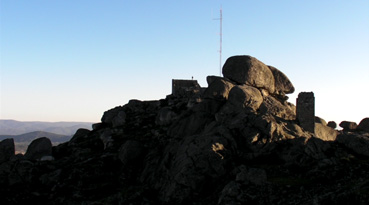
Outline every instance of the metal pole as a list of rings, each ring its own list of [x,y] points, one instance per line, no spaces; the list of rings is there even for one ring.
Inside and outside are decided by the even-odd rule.
[[[220,51],[219,49],[220,57],[220,72],[219,76],[221,76],[222,70],[222,6],[220,9]]]
[[[222,18],[223,20],[222,15],[222,6],[220,9],[220,18],[212,19],[215,20],[220,20],[220,34],[219,32],[220,38],[220,43],[219,56],[220,54],[219,59],[219,76],[221,76],[222,70]]]

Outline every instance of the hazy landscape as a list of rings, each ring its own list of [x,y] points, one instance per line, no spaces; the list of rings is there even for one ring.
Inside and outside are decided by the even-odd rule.
[[[82,128],[91,129],[91,125],[94,123],[88,122],[51,122],[29,121],[24,121],[8,120],[0,119],[0,135],[19,135],[31,132],[37,131],[41,131],[53,133],[61,135],[73,135],[78,128]]]
[[[15,148],[17,153],[23,153],[27,150],[27,146],[34,140],[41,137],[45,137],[49,138],[54,145],[68,141],[79,128],[91,129],[92,123],[86,122],[42,122],[38,121],[32,122],[27,122],[12,120],[0,120],[0,141],[9,138],[14,138]]]

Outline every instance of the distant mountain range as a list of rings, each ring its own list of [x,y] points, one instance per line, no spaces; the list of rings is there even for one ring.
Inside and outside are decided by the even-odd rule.
[[[0,120],[0,135],[20,135],[37,131],[41,131],[45,132],[54,133],[60,135],[72,136],[79,128],[91,129],[93,123],[89,122],[47,122],[31,121],[23,122],[25,121],[7,120]]]
[[[42,137],[46,137],[50,139],[53,143],[60,143],[68,141],[73,136],[69,135],[61,135],[53,133],[41,131],[36,131],[32,132],[19,135],[0,135],[0,141],[9,138],[13,138],[15,142],[26,142],[28,143],[38,138]]]
[[[53,145],[56,145],[70,140],[71,138],[79,128],[91,129],[93,123],[87,122],[46,122],[32,121],[26,122],[11,120],[0,120],[0,141],[9,138],[14,138],[16,153],[25,153],[29,144],[34,140],[41,137],[46,137],[50,139]]]
[[[69,141],[71,139],[72,135],[61,135],[53,133],[41,131],[35,131],[33,132],[27,133],[19,135],[0,135],[0,141],[1,141],[8,138],[12,138],[14,139],[15,149],[16,153],[25,153],[29,144],[34,140],[38,138],[45,137],[49,138],[54,146],[55,145]]]

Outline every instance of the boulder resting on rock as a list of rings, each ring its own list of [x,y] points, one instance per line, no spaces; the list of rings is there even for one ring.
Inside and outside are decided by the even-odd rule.
[[[253,57],[249,56],[233,56],[228,58],[225,63],[223,67],[223,76],[239,84],[243,84],[252,86],[257,88],[261,88],[266,90],[270,93],[274,93],[275,89],[275,80],[272,71],[268,68],[269,67],[257,59]]]
[[[343,121],[338,125],[343,128],[344,131],[352,131],[356,129],[357,128],[357,124],[355,122],[347,121]]]

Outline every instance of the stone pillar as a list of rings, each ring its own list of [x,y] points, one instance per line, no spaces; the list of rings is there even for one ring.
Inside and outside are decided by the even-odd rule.
[[[315,127],[315,100],[314,93],[312,92],[300,92],[296,101],[296,116],[298,121],[300,125],[303,129],[312,133],[314,133]]]

